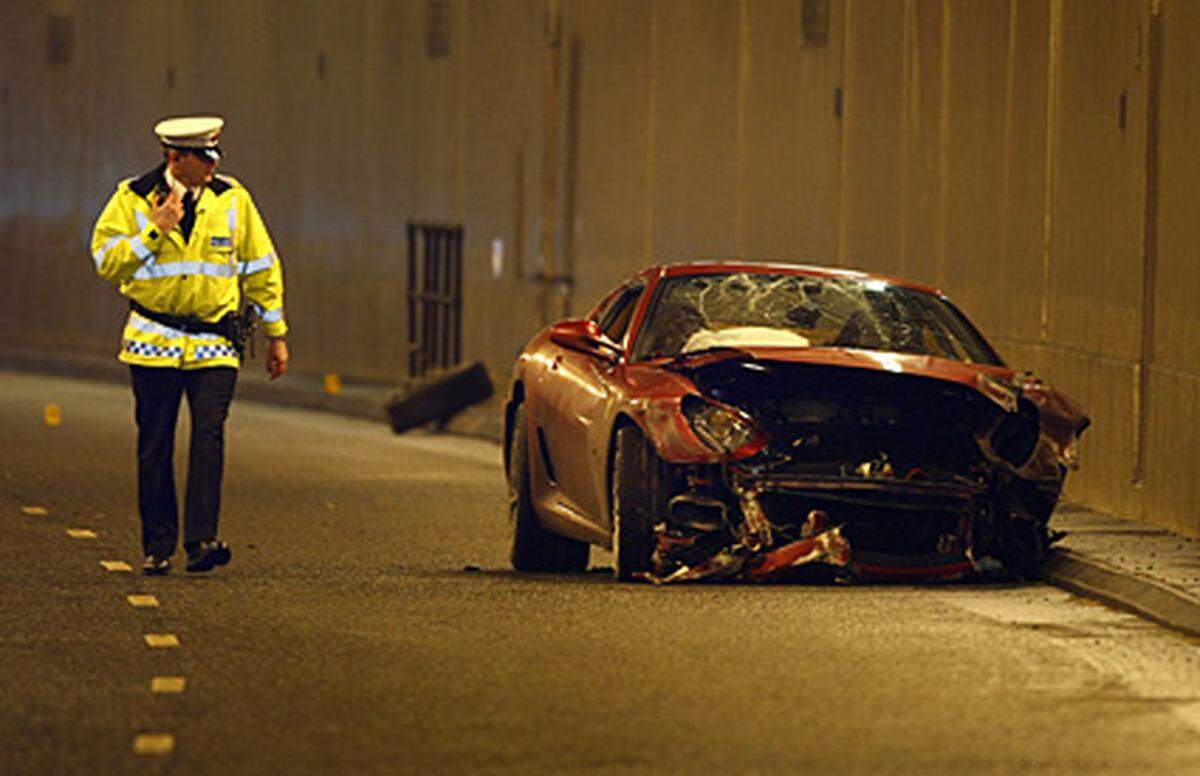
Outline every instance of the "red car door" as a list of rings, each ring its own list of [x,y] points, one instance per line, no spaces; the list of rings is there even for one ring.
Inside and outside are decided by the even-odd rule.
[[[595,466],[603,465],[600,453],[606,440],[606,431],[596,425],[605,419],[612,391],[614,361],[558,346],[547,370],[542,393],[544,409],[540,443],[549,462],[547,469],[556,488],[560,504],[598,524],[605,524],[604,492],[596,488]],[[621,342],[644,287],[641,283],[633,283],[625,288],[600,316],[599,327],[614,342]]]

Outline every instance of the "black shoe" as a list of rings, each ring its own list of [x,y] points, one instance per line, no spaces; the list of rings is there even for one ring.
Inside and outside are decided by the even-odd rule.
[[[218,566],[223,566],[229,562],[232,554],[229,545],[221,541],[213,540],[199,543],[193,552],[189,553],[189,559],[186,567],[188,572],[207,572]]]
[[[142,574],[152,576],[167,575],[171,569],[171,562],[169,556],[162,556],[151,554],[145,556],[142,565]]]

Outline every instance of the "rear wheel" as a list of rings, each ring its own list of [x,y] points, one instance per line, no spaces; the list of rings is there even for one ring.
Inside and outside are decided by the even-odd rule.
[[[632,425],[621,427],[616,433],[611,475],[611,494],[613,533],[614,571],[616,579],[624,581],[632,579],[637,573],[649,571],[654,543],[653,485],[651,481],[653,452],[648,448],[639,429]]]
[[[520,571],[541,572],[580,573],[587,569],[590,548],[587,543],[561,536],[545,529],[538,520],[534,510],[530,485],[529,446],[524,407],[518,404],[513,413],[508,472],[509,512],[513,530],[511,561],[514,568]]]

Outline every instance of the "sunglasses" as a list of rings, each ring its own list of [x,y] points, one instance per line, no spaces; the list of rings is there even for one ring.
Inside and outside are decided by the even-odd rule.
[[[206,148],[172,147],[177,151],[194,156],[207,163],[212,163],[218,161],[223,157],[223,153],[219,147]]]

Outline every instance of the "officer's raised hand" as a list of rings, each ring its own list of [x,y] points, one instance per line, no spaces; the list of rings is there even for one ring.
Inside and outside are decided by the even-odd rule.
[[[152,209],[150,218],[163,234],[173,229],[180,221],[184,214],[184,210],[181,198],[177,191],[172,189],[164,199],[160,199],[159,204]]]

